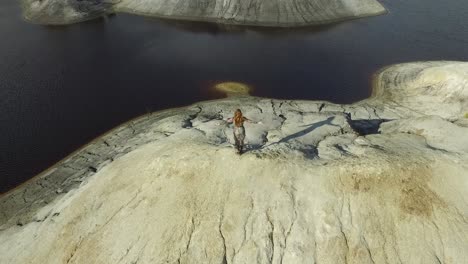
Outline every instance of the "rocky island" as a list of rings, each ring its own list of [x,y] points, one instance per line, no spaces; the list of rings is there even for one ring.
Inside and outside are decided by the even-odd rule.
[[[375,76],[373,97],[350,105],[341,105],[319,101],[300,101],[265,99],[241,95],[148,114],[120,126],[69,156],[57,165],[0,198],[0,263],[341,263],[464,263],[468,257],[468,119],[468,62],[421,62],[395,65],[384,69]],[[240,156],[235,154],[232,145],[232,130],[224,120],[237,108],[241,108],[247,117],[263,124],[246,124],[248,151]]]
[[[375,0],[249,0],[228,0],[173,0],[169,1],[159,0],[22,0],[23,12],[25,18],[30,21],[42,24],[69,24],[91,19],[115,12],[123,12],[148,16],[181,20],[202,21],[234,25],[290,27],[325,24],[385,13],[385,8]]]

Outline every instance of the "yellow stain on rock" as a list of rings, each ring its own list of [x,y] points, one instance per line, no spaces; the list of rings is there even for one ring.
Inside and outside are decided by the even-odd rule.
[[[250,90],[251,92],[251,87],[248,85],[243,83],[235,82],[221,82],[223,83],[218,83],[214,85],[214,88],[218,91],[225,93],[228,97],[235,96],[249,95]]]

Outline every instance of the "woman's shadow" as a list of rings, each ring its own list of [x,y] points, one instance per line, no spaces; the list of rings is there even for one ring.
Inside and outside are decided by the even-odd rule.
[[[328,125],[340,127],[340,126],[332,123],[332,122],[335,117],[333,116],[331,117],[330,117],[325,120],[310,124],[299,126],[302,127],[306,127],[306,128],[302,130],[287,136],[276,142],[275,142],[268,144],[264,144],[248,145],[244,152],[247,152],[256,150],[260,150],[271,146],[276,145],[283,143],[285,143],[293,139],[304,136],[308,134],[318,128],[325,125]]]

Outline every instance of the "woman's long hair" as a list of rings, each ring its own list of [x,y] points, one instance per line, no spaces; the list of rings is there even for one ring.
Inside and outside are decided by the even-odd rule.
[[[244,121],[244,118],[240,109],[237,109],[234,114],[234,119],[233,117],[234,125],[239,127],[240,125],[241,127]]]

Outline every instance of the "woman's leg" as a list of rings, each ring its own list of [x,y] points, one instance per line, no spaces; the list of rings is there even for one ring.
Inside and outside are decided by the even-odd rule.
[[[238,136],[235,130],[233,134],[234,135],[235,147],[237,150],[237,152],[240,152],[240,144],[241,144],[238,138]]]
[[[244,146],[245,132],[245,128],[243,127],[241,127],[239,133],[239,139],[238,137],[239,145],[239,152],[242,153]]]

